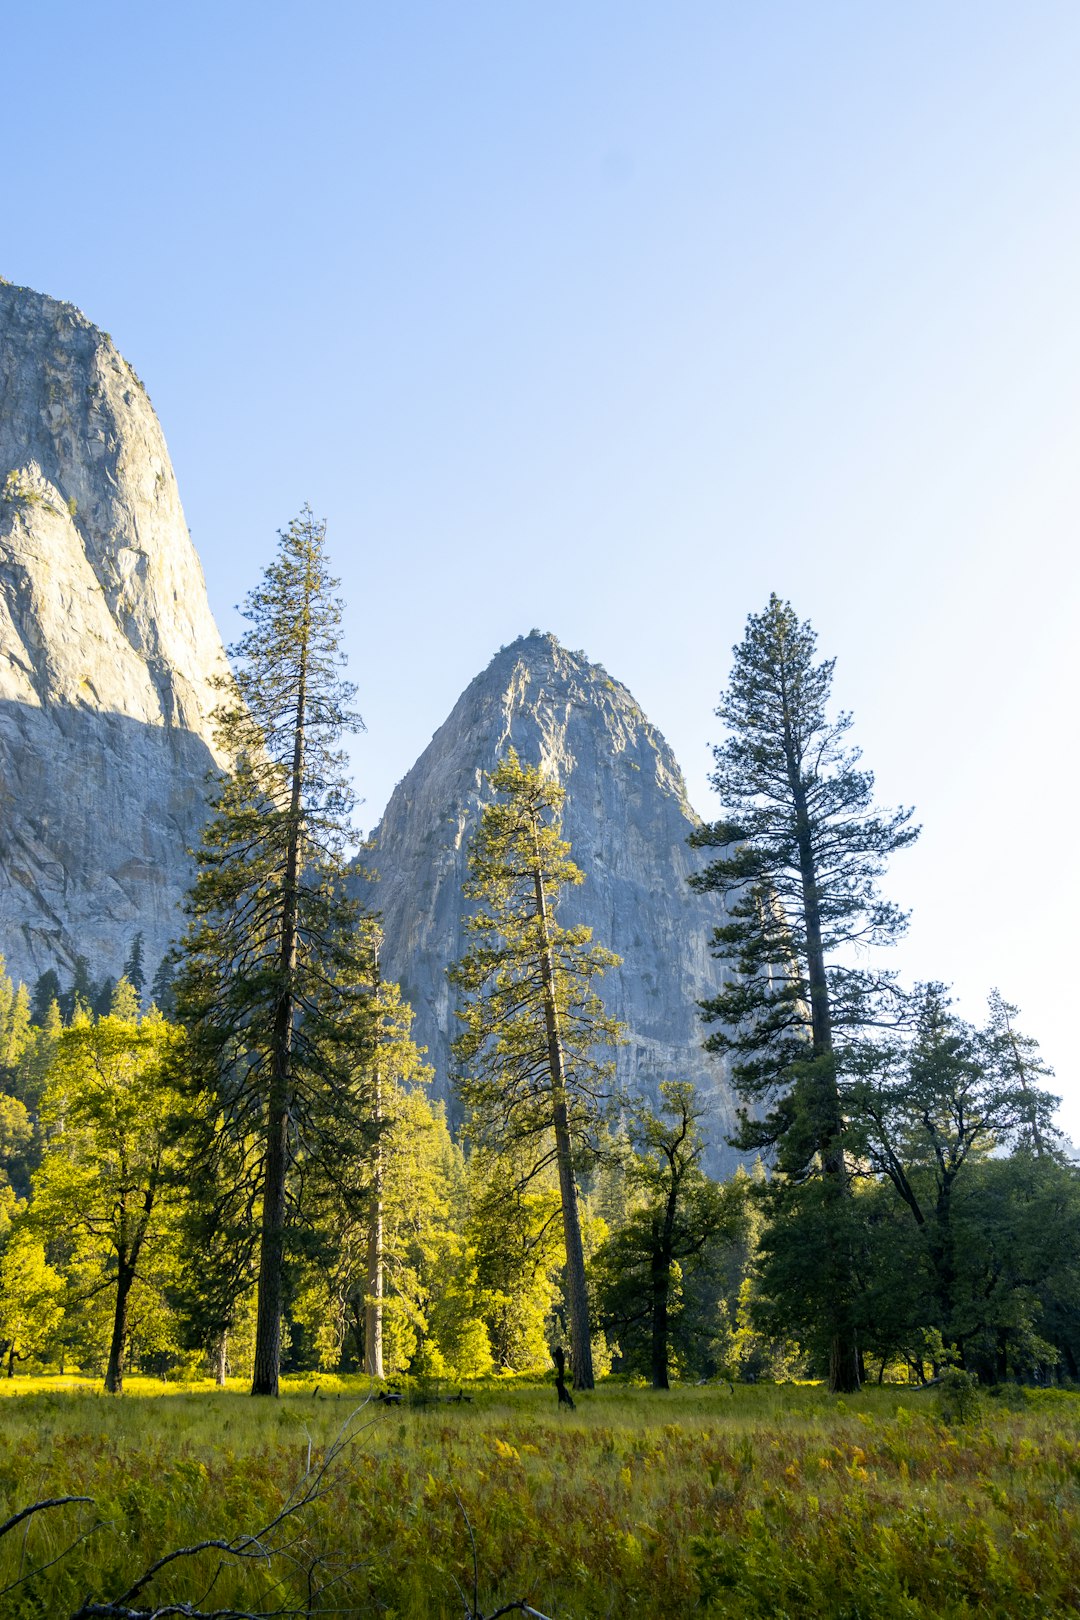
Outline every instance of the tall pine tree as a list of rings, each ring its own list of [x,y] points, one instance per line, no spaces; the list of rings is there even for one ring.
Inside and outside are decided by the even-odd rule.
[[[713,781],[728,814],[695,834],[692,843],[718,852],[704,871],[690,879],[696,888],[720,892],[727,903],[728,922],[716,930],[713,949],[736,971],[722,992],[704,1005],[705,1017],[720,1026],[705,1044],[733,1057],[733,1080],[746,1105],[740,1146],[773,1149],[781,1176],[795,1189],[808,1189],[823,1273],[814,1292],[828,1302],[829,1385],[838,1392],[857,1389],[860,1381],[850,1188],[838,1067],[846,1044],[858,1040],[879,1017],[890,979],[853,960],[853,949],[893,943],[905,926],[905,915],[877,893],[886,858],[918,837],[908,809],[882,814],[872,807],[873,776],[858,768],[859,752],[846,744],[850,715],[828,715],[834,661],[816,662],[816,633],[774,594],[763,614],[750,615],[718,713],[730,735],[715,750]]]
[[[355,689],[343,679],[339,633],[342,609],[325,555],[325,526],[307,508],[280,535],[277,556],[246,603],[249,629],[232,652],[236,674],[217,713],[219,741],[234,767],[221,781],[198,857],[198,876],[187,905],[191,919],[175,987],[177,1011],[189,1030],[192,1071],[216,1093],[220,1131],[253,1167],[253,1207],[261,1210],[253,1394],[278,1393],[287,1227],[302,1191],[293,1170],[302,1157],[332,1149],[339,1121],[356,1105],[350,1062],[367,1023],[368,999],[357,931],[358,909],[344,891],[352,795],[345,779],[340,737],[362,723],[350,709]]]
[[[593,1387],[591,1341],[575,1161],[603,1109],[614,1067],[601,1054],[621,1036],[591,984],[618,957],[591,943],[591,929],[561,927],[554,914],[561,889],[584,881],[557,826],[564,792],[536,768],[523,764],[512,749],[488,779],[498,799],[485,807],[470,853],[470,879],[464,894],[477,908],[466,924],[473,944],[450,976],[465,998],[458,1014],[464,1027],[453,1048],[463,1071],[458,1088],[469,1112],[470,1131],[478,1145],[515,1163],[516,1184],[534,1180],[553,1164],[557,1169],[561,1204],[574,1383],[577,1388]]]

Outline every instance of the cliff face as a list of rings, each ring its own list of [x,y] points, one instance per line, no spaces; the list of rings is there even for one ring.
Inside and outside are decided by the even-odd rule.
[[[31,981],[48,966],[67,972],[77,951],[89,956],[94,973],[118,972],[136,931],[143,931],[150,973],[181,923],[176,909],[191,876],[187,848],[197,843],[204,812],[206,774],[215,762],[210,715],[217,700],[209,681],[226,665],[160,427],[141,383],[107,337],[68,304],[0,283],[0,945],[14,974]]]
[[[703,1032],[695,1003],[717,989],[722,969],[707,948],[712,929],[723,919],[718,900],[693,894],[685,881],[695,859],[685,840],[699,821],[688,804],[679,767],[663,738],[647,721],[627,689],[581,655],[564,650],[552,636],[534,633],[503,649],[467,689],[424,753],[394,792],[374,838],[369,862],[381,879],[363,897],[383,913],[386,938],[383,956],[387,976],[399,980],[416,1013],[415,1037],[426,1046],[445,1096],[456,1022],[445,969],[465,950],[462,922],[468,844],[487,794],[484,777],[511,744],[523,760],[549,770],[566,790],[562,830],[586,879],[560,901],[560,922],[589,924],[597,941],[619,953],[623,963],[602,980],[602,993],[611,1011],[627,1026],[628,1042],[617,1054],[618,1080],[632,1093],[653,1098],[662,1079],[692,1079],[710,1103],[710,1167],[716,1172],[736,1162],[723,1137],[734,1127],[734,1107],[722,1064],[702,1051]]]

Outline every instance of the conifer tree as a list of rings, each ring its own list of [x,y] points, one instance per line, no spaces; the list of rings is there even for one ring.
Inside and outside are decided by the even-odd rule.
[[[367,1000],[356,932],[358,909],[344,891],[351,797],[339,744],[344,731],[362,724],[350,708],[355,689],[343,679],[339,634],[342,610],[325,554],[325,526],[307,508],[279,536],[278,554],[245,604],[250,628],[232,651],[236,675],[217,713],[218,737],[234,768],[220,783],[198,858],[198,876],[187,906],[191,919],[175,989],[178,1013],[189,1028],[194,1073],[208,1078],[216,1094],[221,1130],[250,1158],[261,1214],[256,1345],[252,1393],[278,1393],[286,1233],[292,1196],[300,1196],[293,1169],[300,1157],[332,1146],[342,1118],[354,1107],[350,1055],[363,1035]]]
[[[554,915],[562,888],[584,881],[559,833],[558,815],[565,793],[535,767],[521,763],[512,748],[488,780],[497,800],[485,807],[470,852],[470,878],[464,893],[477,907],[466,923],[472,947],[449,975],[465,998],[457,1014],[465,1026],[453,1049],[463,1072],[457,1086],[469,1113],[469,1131],[480,1147],[517,1164],[516,1185],[528,1184],[553,1164],[557,1168],[562,1214],[574,1384],[578,1389],[593,1387],[591,1343],[575,1161],[600,1117],[611,1083],[614,1065],[600,1054],[621,1037],[592,986],[595,978],[620,959],[592,943],[590,928],[562,928]]]
[[[367,995],[367,1021],[354,1054],[352,1106],[337,1122],[337,1152],[330,1163],[319,1166],[312,1180],[313,1198],[318,1209],[317,1223],[333,1252],[325,1263],[351,1337],[363,1343],[363,1371],[376,1378],[384,1377],[384,1306],[386,1301],[387,1237],[387,1187],[395,1159],[410,1155],[416,1115],[406,1106],[408,1092],[430,1080],[432,1073],[409,1034],[413,1013],[395,984],[383,979],[378,958],[383,935],[375,920],[368,918],[362,924],[358,941],[363,967],[362,985]]]
[[[764,613],[750,616],[717,714],[728,726],[728,738],[714,749],[713,783],[725,807],[726,818],[697,831],[693,844],[719,852],[691,883],[722,894],[729,919],[714,934],[714,952],[736,972],[718,996],[702,1005],[706,1019],[720,1024],[705,1045],[733,1057],[733,1081],[749,1109],[772,1105],[754,1118],[745,1113],[739,1146],[774,1149],[778,1169],[795,1186],[813,1178],[814,1217],[825,1240],[823,1297],[829,1299],[829,1385],[838,1392],[857,1389],[860,1381],[851,1226],[851,1204],[838,1059],[881,1015],[889,977],[852,962],[849,948],[886,946],[900,935],[907,919],[876,890],[888,856],[917,838],[908,809],[882,814],[872,807],[873,774],[858,768],[859,752],[846,744],[850,715],[828,715],[834,661],[816,662],[815,631],[773,594]]]
[[[144,943],[143,934],[140,930],[134,936],[129,954],[122,971],[122,977],[126,979],[135,991],[141,1005],[146,985],[146,977],[144,957]]]

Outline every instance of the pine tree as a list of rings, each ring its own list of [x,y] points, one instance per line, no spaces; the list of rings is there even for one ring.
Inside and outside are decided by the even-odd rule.
[[[466,924],[473,946],[449,975],[465,998],[458,1014],[465,1028],[453,1047],[463,1072],[457,1088],[469,1112],[469,1131],[479,1146],[518,1164],[517,1185],[529,1183],[553,1163],[558,1171],[564,1241],[574,1383],[577,1388],[593,1387],[591,1344],[575,1160],[601,1116],[614,1067],[597,1054],[621,1038],[591,984],[618,957],[591,943],[591,929],[560,927],[554,915],[561,889],[584,881],[557,826],[564,792],[536,768],[521,763],[512,749],[488,779],[498,800],[485,807],[470,852],[470,878],[464,893],[478,907]]]
[[[43,1027],[53,1006],[58,1006],[61,993],[60,979],[55,969],[48,969],[40,975],[36,981],[31,1001],[31,1021],[35,1026]]]
[[[383,1333],[387,1262],[387,1184],[394,1160],[411,1152],[408,1138],[416,1118],[406,1106],[406,1093],[430,1080],[432,1073],[409,1034],[413,1013],[395,984],[383,979],[380,967],[381,930],[372,918],[364,921],[358,942],[362,955],[369,1017],[354,1058],[352,1108],[338,1120],[337,1151],[331,1162],[319,1166],[313,1180],[313,1196],[319,1212],[314,1223],[328,1239],[329,1254],[324,1262],[352,1338],[362,1342],[364,1372],[381,1379],[384,1375]]]
[[[146,984],[143,935],[140,930],[134,936],[128,958],[122,970],[122,978],[126,979],[135,991],[141,1006]]]
[[[872,808],[873,776],[858,768],[859,752],[846,745],[850,715],[828,716],[834,661],[816,662],[816,635],[774,594],[763,614],[750,616],[718,714],[730,731],[715,751],[713,780],[728,816],[693,835],[694,845],[721,851],[691,883],[724,896],[729,921],[714,932],[714,951],[737,975],[703,1008],[706,1019],[720,1024],[705,1045],[733,1057],[733,1080],[748,1109],[772,1101],[764,1116],[744,1117],[739,1146],[774,1149],[778,1170],[797,1186],[811,1176],[818,1183],[809,1198],[825,1244],[823,1297],[829,1299],[829,1386],[838,1392],[857,1389],[860,1381],[849,1177],[838,1065],[846,1044],[857,1040],[880,1015],[890,978],[851,963],[851,948],[891,944],[904,929],[906,918],[876,890],[887,858],[917,838],[908,809],[882,815]]]
[[[217,713],[219,741],[235,766],[220,784],[198,857],[198,876],[187,907],[191,918],[175,988],[178,1012],[189,1029],[194,1072],[208,1077],[216,1092],[221,1124],[234,1145],[256,1143],[258,1201],[261,1206],[257,1329],[252,1393],[277,1394],[280,1365],[285,1252],[290,1197],[302,1196],[292,1170],[301,1156],[332,1148],[341,1120],[355,1104],[350,1061],[366,1025],[367,999],[356,931],[359,910],[344,892],[351,798],[339,749],[342,732],[361,723],[349,709],[355,689],[341,678],[340,609],[325,553],[325,528],[307,508],[281,535],[277,556],[246,603],[249,629],[234,650],[235,680]]]

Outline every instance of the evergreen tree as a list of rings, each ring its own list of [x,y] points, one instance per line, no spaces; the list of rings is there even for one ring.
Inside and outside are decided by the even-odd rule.
[[[42,973],[36,981],[31,1001],[30,1015],[32,1023],[39,1028],[45,1025],[51,1006],[59,1004],[61,989],[59,976],[53,968]]]
[[[176,957],[173,952],[168,952],[162,958],[152,981],[150,991],[151,1002],[169,1019],[175,1016],[175,998],[173,990],[173,983],[176,964]]]
[[[325,527],[306,509],[281,535],[277,556],[246,603],[249,629],[233,651],[237,672],[217,713],[219,741],[234,764],[219,786],[204,834],[175,991],[178,1011],[189,1030],[194,1073],[214,1089],[222,1129],[234,1144],[257,1144],[257,1201],[261,1214],[257,1321],[253,1394],[277,1394],[280,1365],[286,1234],[292,1197],[303,1197],[293,1169],[301,1156],[330,1149],[355,1103],[351,1056],[362,1039],[367,1012],[362,957],[356,939],[358,907],[345,896],[345,858],[352,801],[339,748],[342,732],[360,721],[349,709],[354,689],[341,679],[340,606],[325,555]]]
[[[828,715],[834,662],[817,662],[814,630],[773,594],[764,613],[750,616],[718,714],[730,733],[716,749],[713,781],[727,812],[725,819],[700,829],[691,842],[720,853],[691,881],[697,889],[718,891],[727,903],[728,922],[715,931],[714,950],[735,972],[718,996],[703,1004],[705,1018],[720,1025],[705,1043],[712,1050],[731,1054],[733,1081],[749,1110],[772,1102],[765,1114],[744,1112],[739,1146],[774,1150],[778,1170],[796,1184],[813,1176],[817,1186],[803,1197],[824,1246],[819,1294],[828,1309],[829,1381],[833,1391],[857,1390],[860,1380],[851,1201],[838,1063],[880,1015],[889,977],[852,964],[849,948],[889,945],[903,931],[905,916],[877,893],[886,858],[917,838],[907,810],[881,815],[872,808],[873,776],[858,768],[859,752],[846,746],[850,715]]]
[[[349,1325],[362,1325],[362,1366],[370,1376],[384,1377],[383,1326],[387,1261],[387,1186],[393,1160],[412,1155],[413,1113],[406,1107],[406,1094],[432,1077],[409,1033],[413,1015],[398,986],[382,979],[379,960],[382,933],[372,918],[364,920],[358,942],[362,955],[368,1017],[354,1060],[352,1107],[338,1122],[337,1150],[330,1162],[316,1167],[311,1190],[318,1209],[316,1220],[329,1239],[324,1262]]]
[[[574,1387],[593,1387],[591,1342],[575,1161],[601,1117],[614,1066],[598,1054],[620,1039],[618,1026],[606,1013],[591,983],[619,958],[591,943],[591,929],[560,927],[554,915],[561,889],[584,881],[557,829],[563,791],[536,768],[521,763],[512,749],[488,779],[498,799],[485,807],[470,852],[470,878],[464,893],[478,908],[466,923],[472,947],[449,975],[465,998],[457,1014],[465,1027],[453,1047],[463,1072],[457,1087],[469,1114],[469,1132],[478,1146],[515,1164],[518,1186],[528,1184],[554,1163],[559,1177]]]
[[[88,1012],[93,1010],[94,1003],[98,995],[98,988],[91,977],[89,960],[84,954],[77,954],[74,962],[72,982],[68,990],[60,994],[59,999],[60,1011],[65,1023],[70,1023],[80,1008]]]
[[[128,981],[135,991],[141,1006],[146,984],[143,935],[140,930],[134,936],[128,958],[122,970],[122,977]]]

